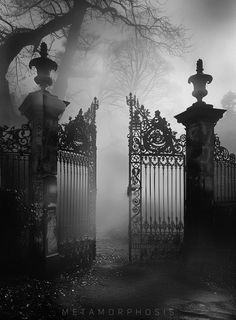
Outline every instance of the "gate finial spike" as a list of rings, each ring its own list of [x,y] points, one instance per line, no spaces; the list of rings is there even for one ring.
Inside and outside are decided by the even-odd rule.
[[[135,95],[133,96],[131,92],[130,92],[128,96],[126,96],[126,102],[129,107],[134,106],[136,102],[136,96]]]
[[[197,66],[196,69],[196,70],[198,74],[202,74],[204,69],[203,68],[203,63],[202,59],[198,59],[196,66]]]
[[[99,105],[99,99],[98,101],[97,97],[94,97],[93,101],[91,105],[93,105],[96,111],[97,109],[98,111]]]

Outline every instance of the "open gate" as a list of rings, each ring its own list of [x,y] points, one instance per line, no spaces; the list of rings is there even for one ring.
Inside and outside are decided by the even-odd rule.
[[[127,98],[127,105],[129,106],[130,118],[129,133],[128,137],[129,141],[129,183],[128,187],[129,203],[129,257],[130,261],[151,258],[177,250],[182,243],[184,226],[185,166],[185,135],[181,135],[178,139],[175,132],[173,132],[165,119],[160,116],[160,112],[156,111],[152,119],[149,110],[140,105],[136,97],[131,94]]]
[[[82,260],[85,261],[95,258],[96,221],[95,217],[96,205],[96,155],[97,151],[96,142],[96,112],[98,108],[98,101],[95,97],[90,107],[84,114],[81,108],[74,120],[70,119],[68,123],[59,125],[58,139],[59,138],[57,169],[57,177],[58,189],[57,206],[58,228],[59,248],[63,254],[71,253],[81,257],[81,267],[83,264]]]

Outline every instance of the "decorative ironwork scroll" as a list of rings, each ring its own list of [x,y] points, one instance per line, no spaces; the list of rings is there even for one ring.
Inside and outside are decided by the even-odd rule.
[[[235,154],[231,153],[224,147],[221,144],[219,137],[215,134],[214,155],[215,162],[214,165],[214,200],[217,202],[236,202],[236,158]]]
[[[182,240],[183,232],[184,200],[184,171],[186,144],[186,139],[184,134],[177,138],[176,133],[172,131],[165,118],[162,118],[158,109],[152,118],[149,111],[142,106],[136,98],[131,93],[127,99],[127,105],[129,106],[130,118],[129,133],[128,137],[129,141],[129,183],[127,192],[129,196],[129,253],[131,261],[137,259],[150,257],[154,256],[168,244],[170,250],[171,246],[174,242],[180,244]]]
[[[30,153],[31,149],[31,129],[29,123],[28,124],[24,124],[19,128],[4,126],[0,127],[0,152],[17,152],[22,154],[25,153]]]
[[[219,138],[216,134],[215,136],[215,142],[214,147],[215,145],[214,152],[215,160],[220,162],[221,161],[229,162],[230,163],[235,164],[236,162],[236,158],[235,154],[229,152],[225,147],[221,146],[221,143]]]
[[[90,153],[96,144],[96,124],[95,126],[96,118],[96,111],[98,108],[98,102],[97,98],[95,98],[89,109],[84,113],[82,109],[80,109],[78,114],[75,119],[69,118],[69,122],[64,124],[59,125],[58,135],[58,139],[59,149],[62,150],[78,153]]]
[[[25,203],[29,203],[30,195],[30,167],[31,145],[31,128],[29,123],[27,123],[18,128],[14,127],[2,126],[0,128],[0,187],[4,190],[13,190],[23,195]]]
[[[69,122],[68,123],[59,125],[58,136],[58,142],[60,150],[63,150],[78,153],[84,153],[88,152],[89,146],[89,126],[87,122],[85,121],[82,109],[81,108],[78,114],[75,118],[76,119],[69,118]]]
[[[68,123],[60,125],[58,137],[59,142],[58,161],[58,211],[60,244],[73,240],[79,241],[83,237],[89,237],[95,240],[95,226],[96,192],[96,154],[97,150],[96,143],[96,112],[98,108],[98,100],[95,98],[90,107],[84,114],[82,108],[74,120],[70,119]]]

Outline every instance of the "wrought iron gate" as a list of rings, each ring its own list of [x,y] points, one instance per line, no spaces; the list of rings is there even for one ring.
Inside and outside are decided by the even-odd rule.
[[[129,255],[130,261],[142,259],[151,258],[162,253],[166,253],[180,245],[183,237],[184,220],[185,172],[184,174],[185,162],[185,135],[181,135],[178,139],[175,132],[173,132],[165,119],[160,116],[160,112],[156,111],[152,119],[149,111],[140,105],[136,97],[131,94],[127,98],[127,105],[129,106],[130,118],[129,133],[128,137],[129,141],[129,183],[128,187],[129,203]]]
[[[58,126],[58,145],[56,150],[58,158],[57,161],[57,223],[59,250],[62,255],[72,256],[76,257],[81,268],[89,263],[95,256],[95,239],[96,181],[96,111],[98,108],[98,100],[95,98],[89,109],[84,114],[81,109],[78,115],[72,120],[65,124]],[[45,229],[41,230],[41,225],[44,229],[45,214],[41,216],[37,214],[37,204],[34,199],[33,194],[32,163],[32,123],[22,125],[20,128],[4,126],[0,127],[0,191],[14,192],[14,195],[21,196],[26,216],[24,223],[29,227],[29,236],[26,240],[32,244],[35,241],[40,241],[38,235],[44,233]],[[31,250],[35,250],[34,245]]]
[[[226,148],[221,145],[219,137],[216,134],[215,138],[214,153],[214,200],[216,204],[223,203],[236,203],[236,158],[235,154],[229,152]]]
[[[66,124],[59,126],[58,173],[57,177],[58,183],[58,205],[57,203],[58,217],[59,243],[64,244],[73,241],[79,241],[85,239],[90,239],[95,240],[95,216],[96,194],[96,126],[95,122],[96,116],[96,111],[98,108],[98,100],[95,98],[88,111],[83,114],[82,109],[80,110],[78,115],[72,121],[72,119]]]
[[[19,193],[26,204],[29,205],[30,203],[30,167],[31,145],[31,129],[29,124],[24,124],[18,128],[4,126],[0,127],[0,188],[6,190],[11,191],[15,191]]]

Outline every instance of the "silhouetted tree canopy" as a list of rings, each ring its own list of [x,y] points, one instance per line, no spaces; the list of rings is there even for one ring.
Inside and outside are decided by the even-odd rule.
[[[138,40],[134,37],[129,37],[129,38],[111,43],[105,57],[106,61],[107,74],[110,74],[110,78],[105,75],[103,81],[101,81],[99,94],[100,101],[106,100],[113,105],[122,105],[124,101],[124,94],[131,92],[136,94],[143,103],[146,98],[151,99],[154,93],[156,98],[158,94],[162,90],[165,83],[165,76],[168,74],[169,68],[167,61],[161,56],[158,48],[145,39]]]
[[[160,48],[166,49],[172,53],[178,53],[183,49],[185,39],[183,35],[183,29],[179,26],[173,25],[163,12],[163,6],[159,1],[143,0],[56,0],[49,1],[42,0],[0,0],[0,86],[1,114],[6,118],[12,115],[11,104],[8,81],[6,79],[11,64],[15,62],[14,72],[17,74],[18,70],[17,65],[20,61],[20,54],[24,50],[28,50],[31,54],[36,51],[40,43],[44,37],[50,36],[51,41],[64,38],[66,39],[65,52],[61,58],[58,76],[54,89],[55,93],[63,97],[66,92],[68,78],[71,70],[74,54],[76,50],[81,48],[85,45],[89,45],[89,40],[86,36],[86,26],[93,21],[101,21],[113,25],[117,25],[123,28],[123,30],[133,30],[137,37],[141,37],[151,41]]]

